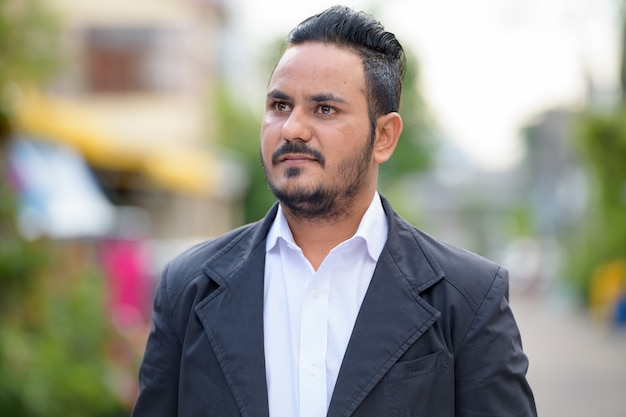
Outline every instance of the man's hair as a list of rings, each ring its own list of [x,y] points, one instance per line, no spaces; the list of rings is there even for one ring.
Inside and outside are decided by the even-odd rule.
[[[346,48],[358,54],[362,59],[369,105],[370,118],[375,123],[376,117],[391,112],[398,111],[400,103],[403,76],[405,71],[406,60],[403,49],[393,33],[386,31],[380,22],[364,12],[358,12],[346,6],[332,6],[326,10],[303,21],[290,32],[287,37],[288,45],[300,44],[311,41],[316,41],[335,45],[341,48]]]

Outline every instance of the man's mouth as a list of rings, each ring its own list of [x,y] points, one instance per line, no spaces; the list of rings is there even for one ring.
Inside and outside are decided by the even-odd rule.
[[[314,157],[309,155],[303,154],[287,154],[278,158],[279,163],[280,162],[284,162],[290,164],[298,164],[317,161],[318,160]]]
[[[319,151],[307,147],[303,145],[290,143],[285,145],[284,145],[275,152],[272,156],[272,164],[276,165],[280,163],[295,164],[303,164],[309,162],[317,162],[324,167],[324,157]]]

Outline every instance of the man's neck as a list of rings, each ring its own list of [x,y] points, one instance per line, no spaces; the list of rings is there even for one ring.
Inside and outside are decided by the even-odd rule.
[[[354,200],[353,204],[348,208],[340,218],[327,218],[311,219],[303,218],[293,214],[287,209],[283,207],[283,212],[288,223],[295,242],[302,250],[304,255],[309,261],[316,271],[330,251],[339,244],[351,238],[356,232],[364,215],[372,201],[373,195],[368,198],[358,200]]]

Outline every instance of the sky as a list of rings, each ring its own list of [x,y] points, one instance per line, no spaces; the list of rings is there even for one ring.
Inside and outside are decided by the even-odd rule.
[[[618,85],[620,47],[619,22],[615,0],[345,0],[343,4],[371,13],[408,48],[416,54],[420,62],[421,88],[427,104],[444,138],[462,150],[470,160],[483,169],[495,171],[506,169],[515,164],[524,154],[519,129],[535,120],[546,110],[556,108],[580,108],[586,97],[587,80],[592,80],[598,90],[614,96]],[[291,0],[233,0],[231,12],[241,49],[244,66],[261,59],[260,52],[266,53],[268,45],[284,35],[301,20],[336,3],[336,1],[298,2]]]

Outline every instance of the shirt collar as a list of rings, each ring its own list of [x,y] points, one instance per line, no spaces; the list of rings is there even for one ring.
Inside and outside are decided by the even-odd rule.
[[[379,194],[376,191],[374,197],[368,209],[365,213],[354,236],[362,238],[366,243],[368,252],[373,261],[377,261],[382,251],[387,239],[388,233],[388,226],[386,217]]]
[[[266,245],[266,252],[270,251],[277,245],[279,240],[281,239],[292,246],[297,247],[281,206],[279,203],[277,212],[274,220],[270,228],[267,236]]]
[[[360,238],[365,242],[369,256],[376,262],[382,251],[387,239],[388,231],[388,227],[385,214],[379,193],[375,192],[374,198],[363,216],[355,234],[350,240]],[[266,247],[267,252],[271,251],[278,243],[281,239],[294,247],[298,247],[294,240],[281,206],[279,205],[276,216],[269,231],[267,236]]]

